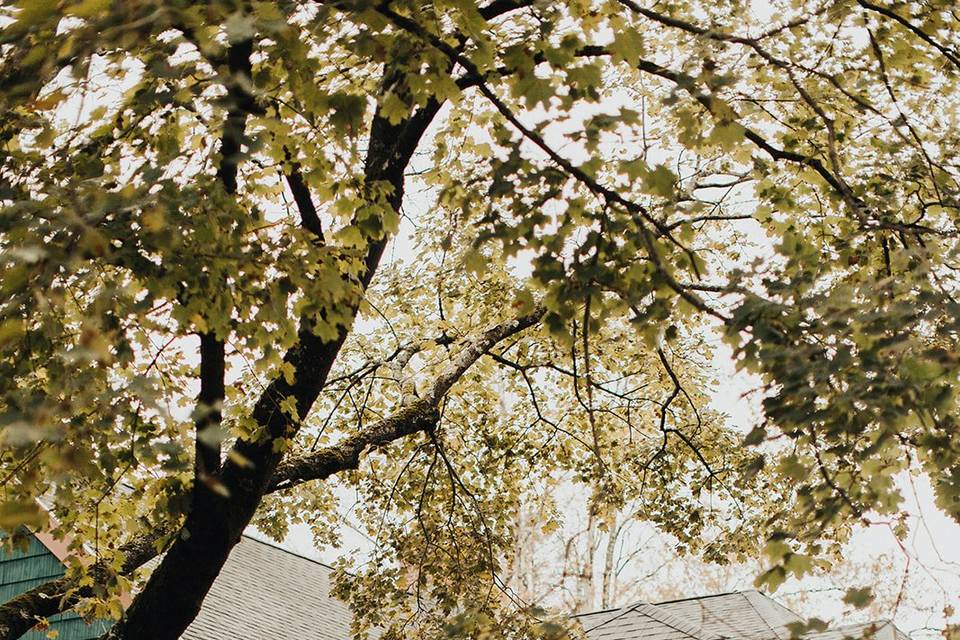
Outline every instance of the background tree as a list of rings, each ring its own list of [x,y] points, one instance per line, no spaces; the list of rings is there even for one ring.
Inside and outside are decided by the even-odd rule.
[[[110,635],[119,638],[177,638],[194,617],[232,547],[251,521],[279,536],[290,522],[309,521],[322,540],[333,536],[334,481],[351,486],[365,498],[358,517],[378,541],[375,564],[341,583],[366,624],[390,624],[393,632],[435,635],[453,612],[469,610],[448,632],[490,625],[503,635],[526,634],[538,615],[503,585],[520,499],[559,474],[572,473],[583,486],[597,527],[626,504],[694,549],[724,559],[764,553],[766,587],[810,570],[870,514],[896,515],[902,498],[891,478],[907,469],[928,474],[942,509],[960,518],[960,441],[956,437],[956,279],[958,19],[951,0],[910,3],[784,0],[761,7],[739,0],[643,4],[630,0],[386,2],[24,0],[3,8],[0,155],[0,411],[5,479],[0,523],[10,532],[25,523],[94,547],[95,562],[0,606],[1,637],[14,638],[44,616],[77,604],[90,616],[120,615],[117,594],[134,585],[138,593]],[[712,330],[723,331],[741,364],[764,378],[763,420],[744,439],[704,407]],[[383,261],[389,241],[400,235],[404,258]],[[151,572],[138,568],[162,551]]]
[[[685,552],[686,546],[680,539],[633,515],[634,510],[621,511],[610,519],[616,526],[598,526],[577,491],[553,489],[544,503],[529,502],[521,508],[507,578],[509,586],[523,600],[561,611],[600,611],[641,602],[658,602],[751,589],[757,576],[766,569],[766,560],[751,556],[741,563],[725,556],[704,562],[705,554]],[[951,547],[957,525],[938,514],[926,512],[925,502],[913,501],[909,485],[906,490],[910,532],[906,538],[896,538],[889,524],[877,519],[868,526],[858,526],[838,554],[824,556],[825,564],[801,578],[790,577],[775,593],[776,600],[799,614],[842,625],[890,619],[914,640],[941,638],[955,608],[960,575],[957,571],[957,550]],[[731,621],[730,633],[737,636],[736,621]]]

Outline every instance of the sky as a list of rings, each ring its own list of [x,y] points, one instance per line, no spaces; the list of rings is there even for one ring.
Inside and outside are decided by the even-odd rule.
[[[894,620],[900,629],[916,638],[938,638],[944,623],[942,612],[945,606],[960,607],[960,526],[936,508],[929,483],[923,478],[904,475],[898,479],[905,501],[904,510],[910,514],[909,536],[903,542],[897,539],[888,523],[881,521],[858,527],[844,550],[845,563],[834,574],[788,580],[773,596],[805,616],[821,618],[835,622],[860,622],[878,617]],[[684,597],[753,588],[753,581],[759,570],[757,566],[723,567],[704,565],[676,555],[673,541],[642,525],[632,539],[650,547],[637,554],[627,570],[645,583],[640,595],[652,599],[679,583],[689,590]],[[759,422],[761,395],[749,392],[760,387],[760,379],[738,370],[729,347],[721,341],[719,331],[714,334],[716,381],[711,393],[711,407],[727,415],[729,424],[745,434]],[[370,543],[346,525],[343,548],[315,550],[307,529],[295,529],[283,544],[292,550],[333,563],[345,553],[361,556]],[[548,142],[575,162],[586,160],[585,152],[561,138],[563,131],[577,126],[574,118],[561,125],[541,129]],[[876,606],[860,612],[841,603],[846,587],[873,585],[877,594]],[[744,261],[769,250],[769,244],[759,226],[748,220],[738,228],[755,246],[745,254]],[[413,185],[408,191],[407,210],[411,215],[432,205],[432,194]],[[389,259],[404,261],[409,255],[410,245],[402,227],[400,236],[387,251]],[[582,119],[601,111],[614,112],[629,101],[625,96],[576,113]],[[744,185],[736,196],[747,207],[752,206],[752,188]],[[769,4],[760,0],[754,4],[758,15],[770,17]],[[530,125],[548,115],[542,111],[525,114]],[[522,253],[514,265],[520,273],[527,270]],[[655,150],[650,162],[665,162],[667,157],[657,159]],[[570,515],[572,521],[579,516],[575,509]]]
[[[849,565],[844,572],[874,581],[887,609],[881,616],[894,619],[900,628],[917,638],[936,637],[944,619],[938,613],[945,605],[960,606],[960,525],[947,517],[935,506],[929,483],[922,478],[903,476],[899,479],[906,501],[905,508],[911,515],[909,535],[905,541],[899,541],[885,522],[878,522],[858,528],[844,551]],[[688,596],[750,588],[755,567],[742,567],[739,571],[699,565],[672,555],[671,540],[652,535],[638,537],[651,547],[649,552],[639,554],[630,570],[638,576],[647,576],[647,593],[654,594],[680,582],[690,589]],[[758,380],[737,370],[729,349],[717,338],[715,365],[718,381],[712,391],[712,407],[727,415],[730,424],[743,432],[749,431],[758,419],[758,395],[748,393],[758,386]],[[848,611],[841,603],[842,592],[829,575],[787,582],[775,595],[804,615],[852,620],[861,614]],[[344,528],[344,545],[340,548],[316,549],[305,527],[295,527],[283,544],[288,549],[329,562],[369,546],[360,533]],[[81,103],[68,103],[63,106],[65,119],[78,121],[88,116],[98,106],[116,99],[135,79],[130,77],[119,87]],[[403,260],[410,256],[409,234],[401,234],[388,251],[388,259]],[[412,212],[430,205],[432,195],[412,185],[407,208]],[[755,4],[757,16],[770,16],[769,3],[759,0]],[[577,156],[577,150],[567,145],[564,150],[574,160]],[[606,103],[603,108],[614,109],[617,103]],[[651,573],[651,561],[661,568]],[[558,136],[560,131],[548,131],[548,136]],[[898,604],[898,595],[902,590],[906,594]],[[516,268],[524,270],[522,258]]]
[[[772,596],[804,616],[824,619],[836,624],[861,622],[878,618],[893,619],[900,629],[917,639],[938,638],[944,623],[942,613],[944,606],[960,607],[960,526],[936,507],[930,485],[923,477],[901,476],[898,481],[905,499],[904,510],[910,514],[907,540],[899,541],[886,521],[879,520],[868,526],[859,526],[844,550],[845,563],[835,573],[786,581]],[[643,582],[635,599],[654,601],[681,588],[684,597],[750,589],[760,567],[753,565],[726,567],[707,565],[676,555],[674,540],[641,523],[629,538],[644,547],[634,556],[625,572]],[[715,362],[718,383],[712,393],[711,407],[728,415],[729,423],[745,433],[756,423],[758,416],[757,395],[747,393],[758,386],[758,380],[737,370],[729,350],[718,338]],[[316,549],[307,527],[294,527],[282,544],[288,549],[332,564],[348,553],[361,563],[370,542],[346,523],[342,531],[343,547]],[[872,586],[877,594],[877,605],[864,612],[842,604],[845,589],[851,586]],[[574,521],[583,515],[576,508],[568,516]],[[345,504],[352,504],[350,495],[342,495]]]

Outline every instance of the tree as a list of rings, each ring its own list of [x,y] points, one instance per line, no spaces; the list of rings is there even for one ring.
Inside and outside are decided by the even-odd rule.
[[[511,549],[510,586],[520,598],[563,611],[601,611],[642,602],[661,602],[689,598],[693,595],[727,593],[751,588],[756,576],[766,569],[764,560],[753,556],[745,562],[703,562],[695,555],[674,552],[681,544],[676,538],[622,512],[611,526],[590,528],[590,514],[578,513],[580,505],[564,504],[564,527],[545,535],[535,523],[544,519],[539,505],[527,505],[515,551]],[[776,600],[799,615],[843,625],[891,619],[900,630],[914,638],[940,639],[950,620],[960,577],[956,570],[955,554],[948,551],[956,527],[934,538],[937,522],[926,522],[914,502],[910,519],[910,534],[906,540],[897,539],[882,521],[857,529],[838,555],[825,557],[828,563],[800,579],[790,579],[776,591]],[[937,539],[946,543],[938,548]]]
[[[14,638],[43,617],[78,604],[88,616],[119,615],[118,593],[138,589],[111,635],[116,638],[176,638],[194,617],[232,547],[251,521],[279,536],[290,522],[307,521],[329,540],[334,481],[351,486],[365,497],[360,520],[378,537],[377,568],[342,581],[364,624],[414,622],[428,635],[462,611],[451,633],[490,624],[509,636],[539,615],[498,586],[521,500],[558,474],[570,473],[586,488],[597,523],[630,502],[644,506],[639,515],[713,558],[766,554],[768,587],[807,571],[861,519],[899,509],[893,475],[906,470],[928,474],[944,510],[960,518],[960,439],[956,438],[958,130],[959,21],[952,1],[777,0],[759,17],[741,0],[668,2],[604,1],[213,0],[205,3],[23,0],[3,9],[0,186],[0,407],[5,485],[0,522],[9,532],[27,524],[93,547],[96,561],[0,606],[0,637]],[[743,366],[763,376],[763,422],[743,438],[707,409],[712,331],[722,332]],[[401,235],[412,257],[382,261],[389,242]],[[152,571],[138,569],[162,552]]]

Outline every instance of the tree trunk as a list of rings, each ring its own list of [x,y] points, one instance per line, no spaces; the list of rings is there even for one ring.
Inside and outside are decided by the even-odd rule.
[[[204,509],[193,510],[188,516],[180,534],[122,619],[104,637],[115,640],[177,640],[197,615],[206,595],[253,516],[283,454],[274,450],[274,440],[295,436],[298,424],[276,408],[280,401],[291,396],[295,397],[300,420],[305,418],[321,390],[347,335],[344,327],[335,340],[326,343],[311,333],[308,321],[299,330],[298,343],[283,358],[297,372],[292,385],[281,376],[273,380],[255,405],[252,417],[265,433],[258,441],[241,440],[234,447],[234,453],[224,465],[220,480],[230,495],[205,501]],[[393,186],[387,202],[397,212],[403,197],[403,172],[421,137],[441,106],[433,100],[401,123],[393,125],[377,113],[374,117],[365,167],[366,183],[385,181]],[[370,244],[361,281],[363,288],[370,283],[388,239],[384,237]]]

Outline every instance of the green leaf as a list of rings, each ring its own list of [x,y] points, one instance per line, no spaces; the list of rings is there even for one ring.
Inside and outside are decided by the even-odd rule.
[[[660,164],[655,167],[652,171],[647,171],[643,176],[643,183],[646,190],[655,195],[666,197],[672,197],[674,194],[674,186],[677,180],[676,176],[666,165]]]
[[[81,0],[81,1],[66,8],[65,13],[82,18],[91,18],[107,11],[112,5],[114,0]]]
[[[337,92],[327,97],[327,103],[333,112],[330,118],[331,122],[336,128],[338,132],[353,136],[358,134],[363,120],[366,114],[366,101],[364,97],[357,95]]]
[[[615,58],[624,61],[632,66],[637,66],[644,52],[644,43],[642,35],[637,30],[630,27],[624,27],[617,31],[609,47]]]
[[[22,501],[10,501],[0,502],[0,528],[9,532],[23,526],[35,529],[45,526],[48,520],[47,514],[35,501],[29,500]]]
[[[745,437],[743,442],[745,446],[754,446],[763,442],[767,436],[767,432],[763,426],[756,426]]]
[[[23,321],[16,319],[11,319],[0,322],[0,347],[3,347],[21,338],[25,334],[25,329]]]
[[[776,566],[757,577],[754,583],[757,588],[764,588],[772,592],[776,591],[786,580],[786,572],[782,566]]]
[[[851,588],[846,591],[842,601],[859,609],[864,608],[874,601],[875,597],[870,587],[862,588]]]

